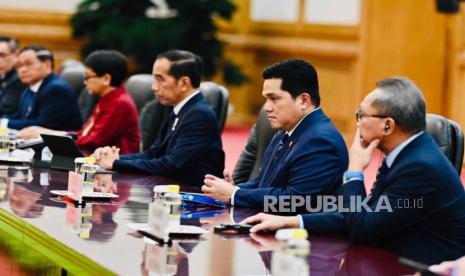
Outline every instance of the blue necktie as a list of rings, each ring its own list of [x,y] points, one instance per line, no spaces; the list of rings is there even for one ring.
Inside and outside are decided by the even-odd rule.
[[[30,89],[29,88],[25,91],[25,95],[24,95],[21,110],[22,111],[21,114],[22,118],[28,118],[32,110],[33,105],[34,101],[34,92]]]

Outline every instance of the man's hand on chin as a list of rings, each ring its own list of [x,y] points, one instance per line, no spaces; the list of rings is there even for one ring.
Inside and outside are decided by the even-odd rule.
[[[216,199],[221,201],[224,203],[229,204],[232,195],[237,188],[232,183],[212,175],[206,175],[204,180],[204,184],[201,189],[205,195]]]

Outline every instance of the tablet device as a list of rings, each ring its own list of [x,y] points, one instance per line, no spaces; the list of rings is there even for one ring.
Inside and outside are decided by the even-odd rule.
[[[51,162],[51,167],[52,169],[68,171],[74,171],[75,168],[74,159],[80,157],[84,157],[84,156],[75,143],[73,139],[69,136],[62,136],[45,134],[41,134],[42,139],[53,155]],[[116,173],[117,172],[105,170],[99,167],[98,167],[96,173],[101,174],[107,173],[108,174]]]

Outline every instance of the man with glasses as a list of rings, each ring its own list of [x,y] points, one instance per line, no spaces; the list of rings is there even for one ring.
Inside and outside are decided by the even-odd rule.
[[[0,116],[11,115],[17,111],[21,94],[27,86],[21,82],[19,78],[15,67],[17,62],[17,56],[19,48],[19,42],[14,38],[6,36],[0,36]]]
[[[243,223],[258,223],[250,231],[273,230],[290,227],[305,227],[311,234],[347,234],[353,242],[374,245],[406,257],[430,264],[457,258],[465,254],[465,192],[457,172],[436,143],[425,131],[426,124],[425,103],[422,93],[413,82],[404,78],[389,78],[378,83],[377,88],[365,97],[357,113],[357,130],[349,156],[349,167],[345,175],[342,187],[343,203],[345,208],[349,208],[355,196],[365,202],[365,206],[344,211],[329,213],[316,213],[285,217],[261,214],[246,219]],[[368,166],[372,153],[376,147],[386,155],[380,168],[374,186],[367,197],[365,190],[362,171]],[[386,208],[377,208],[380,204]]]
[[[29,86],[26,90],[22,93],[19,108],[16,113],[9,117],[8,128],[21,129],[30,126],[40,126],[57,130],[77,130],[81,128],[82,124],[82,120],[76,96],[68,84],[53,73],[54,61],[53,53],[46,47],[38,46],[28,46],[20,50],[18,59],[17,68],[20,80]]]
[[[139,152],[140,142],[140,134],[137,109],[133,100],[125,88],[123,84],[127,77],[128,69],[127,58],[120,52],[109,50],[98,50],[91,53],[84,61],[85,69],[85,82],[86,88],[89,94],[98,96],[99,99],[92,113],[83,126],[81,130],[76,133],[76,144],[82,149],[88,152],[92,152],[99,147],[110,146],[117,146],[123,154]],[[52,130],[47,128],[35,126],[31,126],[23,129],[19,132],[19,136],[26,138],[35,138],[41,134],[66,135],[70,132]]]

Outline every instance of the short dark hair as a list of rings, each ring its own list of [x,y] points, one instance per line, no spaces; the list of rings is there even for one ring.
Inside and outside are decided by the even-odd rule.
[[[7,43],[9,48],[12,53],[16,52],[19,48],[19,43],[17,39],[13,37],[7,36],[0,36],[0,42],[3,42]]]
[[[317,108],[320,104],[320,98],[317,72],[314,67],[309,63],[303,60],[295,59],[288,60],[285,60],[274,64],[264,69],[263,74],[263,79],[282,79],[281,89],[290,93],[293,98],[295,98],[303,93],[308,93],[311,97],[312,102]]]
[[[203,72],[203,62],[202,58],[188,51],[180,50],[173,50],[158,55],[157,59],[165,58],[171,62],[171,65],[169,70],[169,74],[173,76],[177,80],[184,76],[189,77],[193,87],[197,89],[200,85],[201,79]]]
[[[98,76],[102,76],[108,73],[111,77],[110,85],[114,87],[118,87],[122,85],[128,74],[128,62],[126,56],[121,53],[117,51],[111,50],[98,50],[91,53],[84,61],[84,65],[94,71]]]
[[[372,104],[382,115],[392,117],[401,130],[411,133],[416,133],[425,129],[426,127],[426,104],[423,96],[420,90],[414,82],[404,77],[392,77],[379,81],[376,85],[382,92],[373,100]]]
[[[46,60],[50,60],[52,69],[53,71],[54,65],[54,56],[52,51],[44,46],[40,45],[30,45],[25,47],[20,50],[20,53],[30,50],[34,51],[36,53],[37,57],[40,61],[45,62]]]

